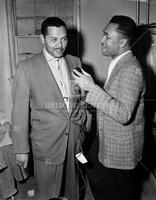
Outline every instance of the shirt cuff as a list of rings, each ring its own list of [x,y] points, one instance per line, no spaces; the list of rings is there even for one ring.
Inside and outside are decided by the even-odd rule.
[[[98,85],[94,85],[96,86],[90,91],[88,93],[86,97],[86,103],[93,105],[97,103],[95,102],[97,102],[99,98],[99,94],[101,93],[101,89],[103,91]]]

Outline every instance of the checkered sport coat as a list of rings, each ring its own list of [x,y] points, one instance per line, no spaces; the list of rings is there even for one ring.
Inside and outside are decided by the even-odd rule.
[[[86,99],[86,102],[97,108],[98,134],[99,132],[99,159],[102,164],[106,167],[120,169],[132,169],[136,166],[138,161],[141,159],[144,139],[144,105],[145,83],[142,70],[138,62],[131,52],[120,59],[113,70],[107,83],[103,88],[96,86],[93,91],[89,92]]]

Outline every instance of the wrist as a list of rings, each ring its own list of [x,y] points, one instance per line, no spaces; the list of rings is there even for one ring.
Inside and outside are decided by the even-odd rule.
[[[93,83],[90,85],[89,92],[95,91],[94,90],[96,89],[96,85],[97,84]]]
[[[11,124],[7,121],[1,121],[0,123],[1,127],[3,125],[9,125]]]

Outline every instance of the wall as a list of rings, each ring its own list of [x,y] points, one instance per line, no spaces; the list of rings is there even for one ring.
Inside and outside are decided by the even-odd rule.
[[[110,60],[110,58],[107,58],[101,55],[100,42],[100,41],[102,37],[102,32],[104,28],[104,27],[113,15],[118,14],[128,15],[134,19],[135,21],[136,19],[136,3],[132,1],[126,0],[81,0],[81,32],[83,36],[84,40],[84,45],[83,43],[84,48],[83,57],[83,62],[87,63],[89,66],[93,67],[93,71],[95,71],[97,77],[101,82],[105,79],[107,75],[107,71]]]
[[[80,14],[81,32],[83,40],[82,39],[81,47],[83,47],[81,52],[82,56],[83,63],[87,65],[88,68],[92,69],[96,76],[98,80],[103,82],[107,76],[107,72],[110,61],[110,58],[105,58],[107,57],[102,56],[100,46],[100,41],[102,37],[102,32],[104,27],[113,15],[118,14],[128,15],[136,21],[136,4],[135,0],[80,0]],[[13,64],[10,60],[9,53],[9,46],[8,42],[9,36],[7,24],[6,7],[5,3],[11,0],[0,0],[0,22],[1,26],[0,35],[0,50],[1,48],[0,55],[0,111],[4,111],[8,113],[10,112],[11,104],[10,97],[11,89],[9,80],[10,76],[10,63]],[[151,7],[151,18],[150,22],[155,22],[156,20],[155,7],[156,9],[156,0]],[[142,16],[145,16],[145,10],[142,11]]]
[[[11,85],[9,79],[10,81],[10,60],[9,53],[8,34],[7,22],[6,11],[6,7],[5,5],[6,1],[4,0],[0,0],[0,22],[1,26],[0,33],[0,115],[1,115],[0,117],[6,118],[9,120],[10,120],[11,106],[12,106],[11,99]]]

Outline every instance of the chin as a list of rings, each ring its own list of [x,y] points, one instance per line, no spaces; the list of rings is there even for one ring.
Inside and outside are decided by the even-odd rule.
[[[56,53],[56,57],[62,57],[64,53],[65,52],[59,52],[61,53]]]
[[[108,52],[102,52],[103,56],[110,56],[106,53]]]
[[[56,58],[60,58],[64,55],[62,54],[56,54],[55,56]]]
[[[106,50],[102,49],[102,53],[103,55],[107,55],[107,54]]]

